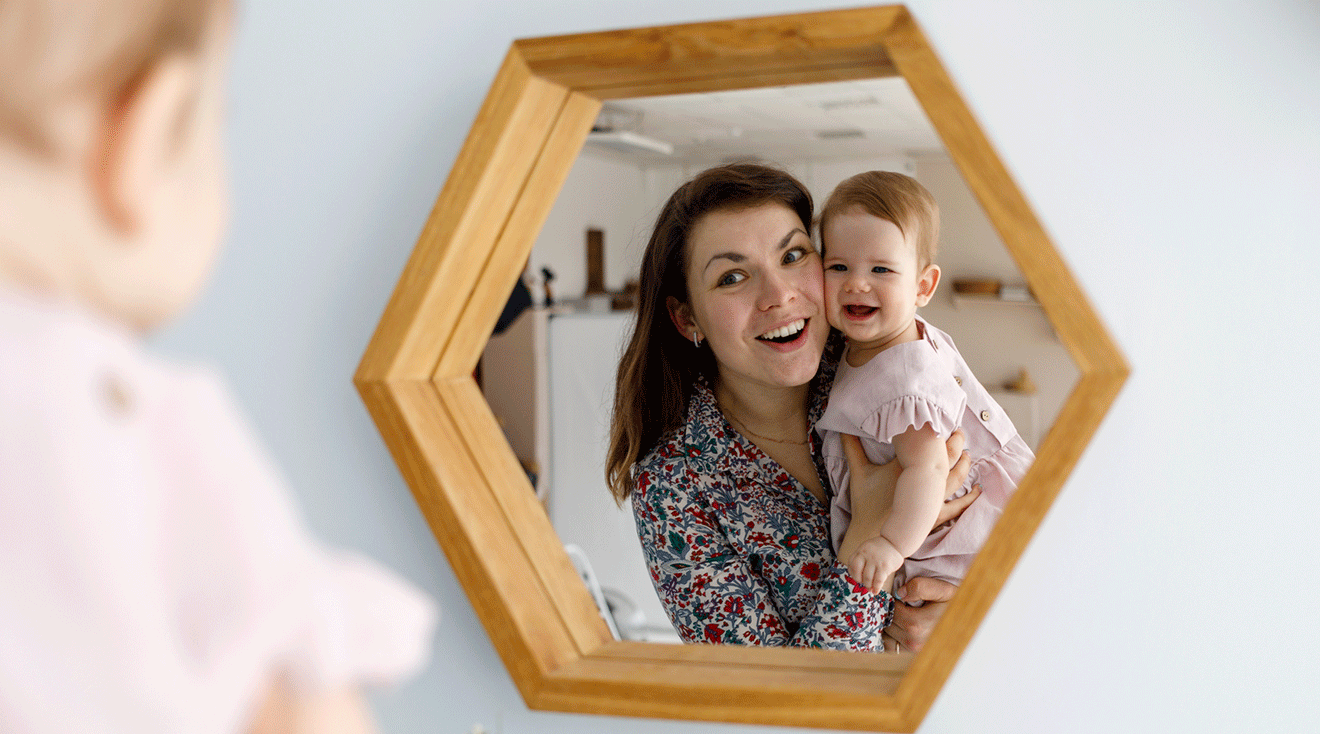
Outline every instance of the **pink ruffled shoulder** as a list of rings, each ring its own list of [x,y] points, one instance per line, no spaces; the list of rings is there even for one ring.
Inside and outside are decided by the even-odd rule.
[[[859,426],[865,433],[880,442],[892,443],[893,438],[912,428],[920,428],[929,424],[941,438],[946,438],[960,426],[956,412],[952,412],[945,406],[928,397],[916,395],[903,395],[880,406]]]

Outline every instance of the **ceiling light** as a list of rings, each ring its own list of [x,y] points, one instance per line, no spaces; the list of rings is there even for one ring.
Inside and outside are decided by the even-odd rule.
[[[665,155],[672,155],[674,148],[673,144],[637,133],[627,131],[593,130],[587,135],[587,142],[627,153],[647,152]]]
[[[817,138],[824,140],[832,140],[855,139],[864,138],[865,134],[862,130],[853,128],[845,128],[847,129],[819,130],[815,133]]]

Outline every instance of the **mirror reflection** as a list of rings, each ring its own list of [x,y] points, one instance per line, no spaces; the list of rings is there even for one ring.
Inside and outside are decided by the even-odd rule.
[[[480,371],[483,389],[558,532],[616,636],[622,639],[680,642],[649,575],[630,506],[617,507],[606,482],[605,463],[618,361],[635,320],[636,277],[658,213],[677,187],[708,167],[735,160],[760,160],[787,170],[809,189],[817,213],[837,184],[862,171],[894,171],[913,178],[932,194],[939,207],[938,285],[918,314],[944,332],[1028,448],[1035,450],[1079,375],[1011,259],[901,77],[876,80],[612,101],[604,108],[535,245],[523,278],[524,293],[514,295],[511,316],[485,350]],[[758,638],[763,620],[729,636],[728,628],[697,636],[688,618],[688,639],[783,644],[782,640]],[[793,466],[785,435],[751,440],[786,468],[806,486],[813,479]],[[790,621],[773,633],[794,638],[807,634]],[[651,541],[679,546],[694,539],[661,535]],[[752,565],[773,565],[768,555],[750,553]],[[749,619],[767,610],[742,609]],[[771,591],[770,606],[782,606]],[[813,320],[823,328],[826,313]]]

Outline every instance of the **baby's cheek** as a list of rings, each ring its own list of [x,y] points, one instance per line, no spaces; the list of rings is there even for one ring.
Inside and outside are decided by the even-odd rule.
[[[838,309],[839,300],[838,296],[840,283],[841,279],[832,277],[827,273],[824,278],[824,289],[823,299],[825,304],[826,316],[831,325],[838,327],[836,313]]]

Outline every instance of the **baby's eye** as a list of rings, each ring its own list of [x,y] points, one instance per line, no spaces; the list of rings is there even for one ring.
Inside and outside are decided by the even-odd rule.
[[[746,278],[745,274],[738,272],[729,272],[720,277],[716,284],[719,286],[726,286],[735,284],[742,281]]]
[[[872,272],[880,274],[892,272],[889,268],[882,266],[876,266],[872,268]]]
[[[848,268],[845,264],[841,263],[832,263],[834,264],[827,265],[825,269],[828,271],[842,272],[846,272]]]

